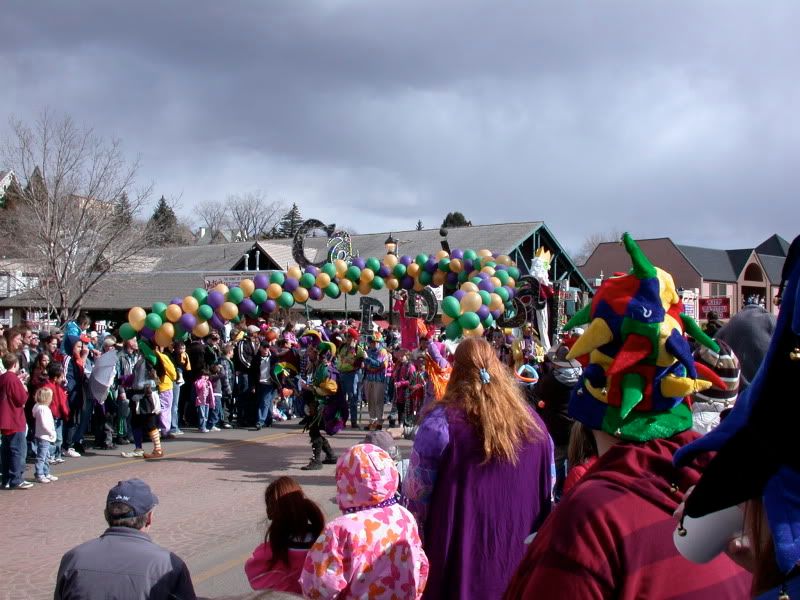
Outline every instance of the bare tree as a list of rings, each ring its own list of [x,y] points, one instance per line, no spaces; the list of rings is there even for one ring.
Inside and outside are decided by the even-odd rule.
[[[228,226],[230,221],[228,212],[228,205],[213,201],[206,201],[197,205],[195,212],[200,219],[202,223],[208,230],[209,235],[214,239],[213,235]]]
[[[577,252],[572,257],[576,265],[583,265],[591,255],[599,244],[607,242],[616,242],[622,240],[623,232],[616,230],[611,230],[606,232],[597,232],[590,235],[586,238]]]
[[[260,191],[228,196],[227,205],[232,227],[240,232],[245,239],[260,239],[268,236],[280,221],[286,209],[283,203],[279,201],[268,201],[264,193]]]
[[[37,294],[45,307],[63,320],[74,318],[79,314],[86,295],[99,284],[108,273],[125,264],[149,243],[148,227],[137,227],[135,220],[153,187],[136,188],[135,183],[139,160],[127,161],[118,140],[103,140],[90,129],[77,126],[69,117],[57,118],[45,111],[32,125],[13,118],[10,121],[11,133],[5,141],[3,152],[5,163],[13,169],[18,179],[11,191],[15,208],[0,221],[0,234],[11,237],[38,277]]]

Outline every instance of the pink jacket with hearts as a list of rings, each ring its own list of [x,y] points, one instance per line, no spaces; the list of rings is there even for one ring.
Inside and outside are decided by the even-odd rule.
[[[304,595],[312,600],[325,599],[369,598],[374,599],[407,598],[421,598],[428,576],[428,560],[423,550],[416,522],[410,512],[395,502],[398,483],[397,470],[391,457],[383,450],[371,444],[361,444],[353,447],[338,460],[336,471],[338,503],[344,514],[329,523],[308,553],[300,580]]]

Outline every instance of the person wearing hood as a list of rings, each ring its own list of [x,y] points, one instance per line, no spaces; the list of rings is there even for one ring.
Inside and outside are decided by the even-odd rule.
[[[740,382],[739,393],[744,392],[750,384],[759,368],[768,348],[771,338],[776,327],[776,316],[757,305],[747,305],[733,316],[716,334],[715,340],[726,342],[740,363]]]
[[[66,355],[64,362],[69,413],[69,417],[64,425],[63,443],[62,454],[69,457],[80,457],[85,451],[83,447],[81,429],[85,431],[89,424],[81,428],[81,421],[84,417],[84,411],[86,383],[86,376],[85,369],[88,350],[80,337],[73,335],[67,335],[64,342]]]
[[[423,550],[416,522],[413,516],[397,502],[398,474],[393,460],[384,450],[371,444],[360,444],[352,447],[339,458],[336,469],[337,503],[344,514],[328,523],[308,553],[300,579],[304,597],[314,600],[368,598],[378,600],[397,598],[411,599],[421,597],[427,581],[429,569],[428,560]]]
[[[725,556],[703,565],[691,563],[679,554],[672,541],[675,511],[689,487],[696,483],[709,460],[691,460],[681,469],[671,463],[677,450],[697,438],[687,397],[696,390],[725,386],[711,370],[695,363],[685,334],[718,351],[718,346],[685,314],[671,275],[653,266],[629,234],[622,237],[633,264],[632,272],[605,280],[589,305],[577,313],[564,329],[589,323],[585,332],[575,343],[567,358],[585,361],[582,377],[571,393],[568,414],[592,430],[599,458],[580,482],[565,495],[532,542],[504,596],[511,599],[532,597],[631,600],[635,598],[740,598],[747,594],[751,576]]]
[[[707,453],[714,453],[702,476],[686,499],[676,533],[676,542],[690,551],[704,545],[711,552],[724,550],[753,573],[752,597],[767,600],[800,599],[800,453],[796,439],[800,412],[795,385],[800,375],[800,236],[791,243],[784,266],[778,299],[780,309],[774,333],[761,366],[728,415],[716,429],[676,453],[675,464],[684,465]],[[724,528],[722,517],[727,513],[735,516]]]

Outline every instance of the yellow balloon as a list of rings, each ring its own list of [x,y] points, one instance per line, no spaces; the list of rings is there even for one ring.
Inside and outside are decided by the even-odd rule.
[[[498,310],[503,310],[503,300],[499,295],[495,293],[490,293],[490,300],[489,307],[491,311]]]
[[[155,340],[157,345],[163,347],[171,346],[175,332],[172,323],[164,323],[155,333]]]
[[[238,306],[231,302],[224,302],[219,308],[219,313],[224,319],[229,320],[235,318],[238,314]]]
[[[227,285],[223,283],[219,284],[213,288],[214,290],[218,291],[224,295],[228,293],[229,289]]]
[[[370,283],[366,282],[367,281],[362,281],[359,285],[358,290],[361,295],[368,295],[372,289]]]
[[[515,287],[515,280],[511,277],[509,277],[507,281],[506,285],[513,288]]]
[[[411,277],[416,277],[418,274],[420,270],[420,266],[416,263],[411,263],[407,268],[407,274]]]
[[[461,259],[452,259],[449,265],[450,270],[453,272],[458,273],[462,271],[463,269],[463,263]]]
[[[461,291],[464,291],[465,293],[478,292],[479,290],[478,286],[475,284],[471,282],[464,282],[460,287]]]
[[[338,277],[343,277],[348,267],[347,263],[340,259],[335,259],[334,264],[336,271]]]
[[[350,292],[353,288],[353,282],[348,279],[341,279],[338,283],[340,290],[344,293]]]
[[[128,321],[135,331],[140,331],[144,326],[147,313],[143,308],[139,307],[134,307],[129,310],[128,315]]]
[[[449,257],[449,253],[445,250],[442,249],[437,252],[435,256],[437,261],[443,259],[441,258],[445,258]]]
[[[397,265],[399,259],[396,255],[390,254],[386,254],[383,260],[384,265],[391,269]]]
[[[511,261],[510,257],[507,255],[501,255],[497,257],[496,262],[501,265],[508,266],[510,265]]]
[[[332,282],[330,277],[327,273],[321,272],[317,276],[315,281],[317,286],[324,290]]]
[[[490,257],[492,256],[492,252],[490,250],[486,249],[482,249],[477,252],[479,257]]]
[[[446,276],[444,272],[437,269],[433,275],[432,282],[434,287],[438,287],[444,284]]]
[[[196,324],[192,331],[193,335],[200,337],[205,337],[209,334],[210,330],[210,326],[209,326],[208,322],[204,322]]]
[[[482,304],[482,299],[480,295],[476,292],[467,292],[461,300],[460,304],[463,312],[477,312],[480,308]]]
[[[375,276],[374,272],[370,268],[366,268],[361,271],[360,279],[362,283],[366,282],[367,283],[371,282]]]
[[[284,289],[279,284],[275,283],[271,283],[267,288],[267,292],[268,298],[275,300],[280,296]]]
[[[399,282],[396,278],[392,277],[385,280],[386,286],[389,290],[397,290],[399,286]]]
[[[290,278],[298,279],[298,280],[302,277],[302,272],[300,268],[296,267],[290,267],[287,271],[286,276]]]
[[[175,304],[170,304],[165,311],[165,315],[168,320],[173,323],[178,321],[181,317],[183,313],[181,307]]]
[[[496,276],[494,277],[490,277],[490,282],[496,287],[494,288],[500,287],[502,286],[502,282]]]
[[[245,278],[241,280],[239,286],[243,293],[244,297],[248,297],[252,294],[255,289],[255,285],[252,279]]]
[[[293,296],[296,302],[300,303],[304,303],[308,300],[309,294],[307,288],[299,287],[293,292]]]
[[[490,277],[495,275],[495,269],[491,267],[487,266],[484,266],[481,270],[481,272],[488,274]]]
[[[199,303],[193,296],[189,295],[184,298],[181,305],[184,312],[192,314],[196,314],[199,307]]]
[[[481,323],[474,329],[468,330],[464,330],[464,335],[468,337],[481,337],[485,331]]]

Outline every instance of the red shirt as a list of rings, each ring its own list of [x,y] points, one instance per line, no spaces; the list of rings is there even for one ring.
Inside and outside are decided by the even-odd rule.
[[[9,435],[15,433],[26,431],[26,421],[24,412],[24,408],[28,395],[26,388],[20,381],[17,372],[6,372],[0,376],[0,432],[4,435]]]
[[[69,409],[66,391],[62,386],[49,381],[42,387],[49,389],[53,392],[53,400],[50,406],[54,419],[61,419],[65,420],[69,418]]]

